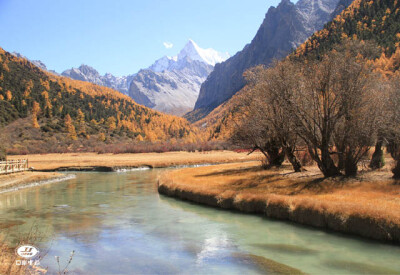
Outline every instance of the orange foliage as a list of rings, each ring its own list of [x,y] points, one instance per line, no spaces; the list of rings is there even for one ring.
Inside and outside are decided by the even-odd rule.
[[[6,91],[6,99],[9,101],[13,100],[12,99],[12,95],[11,91],[7,90],[9,91]]]
[[[74,125],[72,124],[72,120],[69,114],[68,113],[65,117],[64,124],[65,122],[65,128],[66,126],[69,135],[68,135],[72,140],[76,140],[77,138],[77,137]]]

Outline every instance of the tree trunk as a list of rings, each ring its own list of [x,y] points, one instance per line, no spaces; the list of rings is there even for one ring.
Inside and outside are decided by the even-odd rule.
[[[384,153],[382,149],[383,145],[383,139],[381,138],[380,137],[375,146],[375,150],[372,156],[369,167],[373,169],[378,169],[383,167],[385,165],[384,160]]]
[[[303,170],[300,162],[297,158],[294,153],[294,150],[291,148],[286,148],[285,151],[286,151],[286,155],[288,159],[288,160],[291,164],[295,172],[301,172]]]
[[[343,141],[340,145],[336,145],[338,160],[338,164],[337,166],[340,171],[343,171],[341,170],[345,169],[345,155],[344,153],[345,149],[345,145],[343,145]]]
[[[277,142],[273,141],[271,141],[267,143],[265,147],[265,150],[269,157],[270,163],[268,163],[272,166],[276,166],[277,167],[281,166],[284,160],[285,154],[284,150],[280,150],[283,148],[281,146],[277,145]]]
[[[393,174],[393,178],[396,179],[400,179],[400,160],[397,160],[396,163],[396,165],[394,169],[392,169]]]
[[[318,165],[325,177],[333,177],[341,175],[340,171],[336,166],[330,155],[329,151],[327,148],[323,150],[321,150],[321,161],[319,165]]]
[[[358,166],[356,160],[355,162],[351,156],[347,156],[345,162],[345,175],[348,177],[355,177],[357,174],[358,170]]]

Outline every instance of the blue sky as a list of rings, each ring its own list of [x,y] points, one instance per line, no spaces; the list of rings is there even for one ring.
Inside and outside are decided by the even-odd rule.
[[[58,72],[84,64],[92,66],[102,74],[109,72],[115,75],[127,75],[149,66],[157,59],[165,55],[174,56],[184,46],[188,39],[193,39],[201,48],[213,48],[219,51],[228,52],[232,55],[243,48],[253,38],[269,7],[278,5],[278,0],[131,0],[0,0],[0,47],[11,52],[16,51],[31,59],[43,61],[49,69],[54,69]]]

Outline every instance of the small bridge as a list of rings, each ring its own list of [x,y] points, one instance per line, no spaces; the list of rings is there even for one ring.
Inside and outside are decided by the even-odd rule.
[[[28,160],[26,159],[21,159],[19,160],[14,160],[4,161],[0,161],[0,174],[6,174],[18,172],[27,171],[28,169]]]

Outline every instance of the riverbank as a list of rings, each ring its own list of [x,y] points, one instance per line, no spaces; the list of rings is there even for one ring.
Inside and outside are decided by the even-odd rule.
[[[155,153],[121,154],[74,153],[58,154],[17,155],[8,157],[9,160],[16,159],[29,159],[29,165],[33,167],[35,171],[114,171],[124,169],[143,167],[159,168],[179,166],[206,164],[228,163],[233,162],[243,162],[261,159],[260,153],[254,153],[250,155],[242,152],[241,153],[230,151],[210,151],[208,152],[177,152]]]
[[[298,173],[293,173],[288,165],[278,169],[262,170],[259,162],[248,162],[250,163],[228,164],[205,167],[180,169],[166,172],[159,179],[159,193],[178,198],[215,207],[236,210],[243,212],[262,214],[268,217],[273,218],[292,221],[297,223],[356,235],[377,240],[400,244],[400,185],[391,179],[389,168],[379,171],[368,171],[361,173],[359,177],[354,179],[324,179],[317,167],[308,167],[306,172]]]
[[[14,191],[25,188],[43,184],[53,182],[60,181],[68,178],[69,176],[60,173],[52,172],[39,172],[25,171],[27,172],[22,172],[4,175],[0,175],[0,194],[7,192]]]

